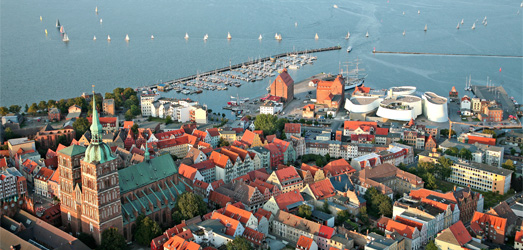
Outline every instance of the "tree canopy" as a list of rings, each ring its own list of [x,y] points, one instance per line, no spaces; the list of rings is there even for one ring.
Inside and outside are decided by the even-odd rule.
[[[113,227],[110,228],[102,232],[102,238],[101,243],[98,249],[103,250],[122,250],[126,249],[126,242],[124,236],[119,233],[117,228]]]
[[[79,117],[73,124],[73,128],[75,131],[77,139],[81,138],[82,135],[89,129],[90,125],[89,121],[85,118],[83,117]]]
[[[435,241],[431,241],[426,245],[425,249],[428,250],[437,250],[439,249],[434,242]]]
[[[285,118],[279,118],[275,115],[259,114],[261,115],[256,116],[255,120],[254,121],[255,129],[258,130],[263,130],[264,134],[267,135],[271,135],[277,133],[282,133],[283,130],[286,123],[290,122]]]
[[[150,219],[150,218],[143,215],[139,215],[137,219],[136,230],[134,234],[134,237],[137,242],[142,245],[146,245],[150,244],[151,240],[158,236],[162,234],[162,232],[160,226],[154,221]]]
[[[237,236],[234,240],[227,243],[226,248],[228,250],[250,250],[254,249],[249,241],[247,241],[244,237],[240,236]]]
[[[391,217],[392,215],[392,203],[391,199],[387,196],[378,191],[375,187],[368,188],[365,194],[364,197],[367,202],[367,207],[370,213],[376,215],[383,215],[387,217]]]
[[[312,211],[311,207],[305,204],[298,206],[298,211],[297,216],[307,219],[310,219],[312,215]]]
[[[207,204],[204,202],[202,197],[193,193],[189,192],[183,192],[178,198],[175,205],[175,211],[173,215],[175,222],[178,222],[182,220],[187,220],[199,215],[199,216],[203,215],[207,213]]]

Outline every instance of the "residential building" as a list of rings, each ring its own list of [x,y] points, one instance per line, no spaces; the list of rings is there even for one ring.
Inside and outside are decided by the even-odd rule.
[[[485,108],[483,113],[479,113],[478,118],[484,122],[501,122],[503,119],[503,109],[501,108],[496,105],[489,105]]]
[[[116,132],[119,130],[119,126],[118,117],[99,117],[99,121],[102,126],[102,130],[103,134],[115,133]],[[88,120],[91,124],[93,119],[92,117],[87,117]]]
[[[523,144],[523,133],[514,131],[515,130],[512,130],[507,133],[506,134],[506,143],[513,146],[522,146]]]
[[[375,233],[371,233],[367,235],[367,242],[368,242],[365,246],[365,250],[393,250],[404,249],[398,247],[399,242],[397,240],[385,237]]]
[[[140,96],[140,100],[141,112],[142,116],[151,116],[152,114],[152,103],[159,99],[159,94],[149,93],[145,93],[147,94],[141,94]]]
[[[473,234],[477,237],[481,237],[488,240],[498,244],[505,244],[505,237],[507,234],[506,228],[507,224],[507,219],[503,218],[493,215],[479,212],[475,212],[472,219],[470,224],[470,228]]]
[[[301,137],[301,124],[299,123],[286,123],[284,127],[284,132],[287,138],[291,138],[293,136],[297,137]]]
[[[394,233],[397,233],[402,236],[405,240],[405,249],[413,250],[422,249],[422,243],[420,233],[417,227],[407,225],[400,222],[395,221],[389,218],[381,217],[377,222],[377,226],[380,230],[384,231],[386,235],[390,235]]]
[[[285,103],[289,103],[288,102],[293,100],[294,98],[294,82],[291,76],[288,74],[287,69],[283,69],[283,70],[274,81],[271,85],[270,88],[270,95],[274,96],[281,97]]]
[[[465,227],[462,221],[457,222],[448,228],[444,230],[436,237],[435,242],[436,246],[440,249],[456,250],[469,249],[479,250],[484,249],[488,249],[489,247],[473,239],[472,237]]]
[[[48,190],[48,182],[54,173],[54,171],[45,167],[42,167],[38,173],[34,175],[34,181],[33,179],[34,185],[34,190],[35,194],[39,195],[44,197],[51,198],[51,194]]]
[[[305,138],[304,138],[300,136],[296,136],[292,135],[293,136],[290,136],[289,140],[292,144],[292,145],[296,152],[296,157],[302,156],[305,155],[306,151],[306,147]]]
[[[500,167],[503,162],[504,152],[504,147],[492,146],[479,143],[469,144],[462,143],[456,142],[452,142],[448,140],[443,141],[438,147],[443,153],[450,148],[456,148],[460,151],[463,147],[468,150],[472,153],[472,161],[479,163],[484,163],[495,166]]]
[[[452,164],[452,175],[446,180],[463,186],[469,186],[473,189],[484,191],[489,191],[501,194],[505,194],[510,188],[511,179],[513,171],[502,168],[495,167],[486,164],[473,162],[469,163],[458,160]]]
[[[343,135],[346,136],[350,136],[353,134],[374,134],[374,132],[377,128],[377,123],[375,122],[359,121],[345,121],[344,124],[344,130]]]
[[[245,210],[250,211],[255,211],[259,208],[263,206],[264,202],[264,196],[256,187],[250,186],[241,181],[237,181],[233,183],[228,183],[219,187],[215,191],[229,197],[233,198],[235,201],[240,202],[245,206]]]
[[[318,249],[318,245],[314,241],[313,239],[303,235],[301,236],[300,236],[297,242],[295,250],[316,250]]]
[[[25,178],[16,168],[12,167],[10,168],[4,168],[0,169],[0,199],[5,199],[13,197],[21,197],[27,193],[27,182]]]
[[[272,172],[272,173],[267,180],[267,182],[277,186],[281,191],[282,193],[286,193],[297,189],[300,190],[303,188],[303,181],[298,173],[294,167],[289,167],[281,169]]]
[[[328,178],[339,175],[344,174],[349,174],[349,175],[356,172],[356,171],[344,158],[336,160],[330,162],[322,168],[325,177]]]
[[[260,167],[266,169],[268,171],[271,165],[271,160],[270,151],[267,149],[263,147],[251,147],[253,148],[249,148],[248,151],[254,153],[259,157],[260,161]]]
[[[324,104],[333,109],[337,111],[342,106],[345,99],[344,92],[345,80],[342,75],[338,75],[333,81],[328,81],[322,80],[318,82],[316,89],[316,98],[318,104]]]
[[[21,149],[23,150],[21,151],[28,151],[32,150],[36,151],[35,142],[34,140],[30,140],[26,137],[21,138],[11,139],[7,141],[8,145],[9,155],[11,159],[14,159],[15,154]]]
[[[313,104],[308,104],[302,108],[302,117],[307,119],[311,119],[315,117],[315,111],[316,113],[315,105]]]
[[[48,117],[49,121],[60,121],[61,119],[61,113],[59,109],[57,108],[50,108],[48,112]]]
[[[104,99],[102,105],[103,114],[113,116],[115,115],[115,109],[116,111],[115,103],[114,99]]]
[[[283,110],[283,104],[278,102],[270,101],[266,101],[261,105],[260,106],[260,114],[274,115],[277,114]]]
[[[307,204],[299,190],[293,190],[295,191],[280,194],[272,197],[263,205],[263,209],[270,212],[275,215],[281,210],[288,212],[292,212],[296,210],[299,206],[303,204]]]

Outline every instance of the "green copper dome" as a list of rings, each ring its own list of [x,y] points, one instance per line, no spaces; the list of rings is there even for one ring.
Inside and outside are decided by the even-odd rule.
[[[93,91],[93,109],[92,124],[90,128],[91,132],[91,141],[89,145],[86,150],[85,154],[84,161],[88,163],[97,162],[102,163],[113,160],[115,159],[109,146],[102,141],[102,134],[103,128],[99,121],[98,113],[96,109],[95,103],[95,95]]]

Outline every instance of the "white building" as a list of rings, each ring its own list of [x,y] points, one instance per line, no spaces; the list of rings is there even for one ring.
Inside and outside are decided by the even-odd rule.
[[[269,101],[266,102],[260,106],[260,114],[266,114],[273,115],[278,113],[282,111],[283,109],[283,104],[281,103]]]
[[[140,95],[140,101],[142,116],[151,116],[152,104],[155,101],[159,98],[159,95],[154,93],[144,93]]]
[[[350,112],[353,113],[367,113],[376,110],[379,106],[383,98],[374,97],[366,96],[354,96],[349,99],[349,98],[346,99],[345,104],[345,109]]]
[[[393,120],[406,121],[410,121],[411,119],[415,119],[422,114],[422,102],[420,97],[409,95],[405,96],[396,96],[383,100],[379,106],[378,110],[376,115],[381,117]]]
[[[447,103],[447,98],[439,96],[432,92],[425,92],[422,97],[423,101],[423,111],[426,116],[430,121],[437,122],[448,122]]]

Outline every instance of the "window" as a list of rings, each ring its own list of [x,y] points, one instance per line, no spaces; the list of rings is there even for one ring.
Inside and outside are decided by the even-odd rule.
[[[90,231],[93,232],[93,226],[91,222],[90,223]]]
[[[68,221],[71,221],[71,216],[69,211],[67,215],[68,215]]]

